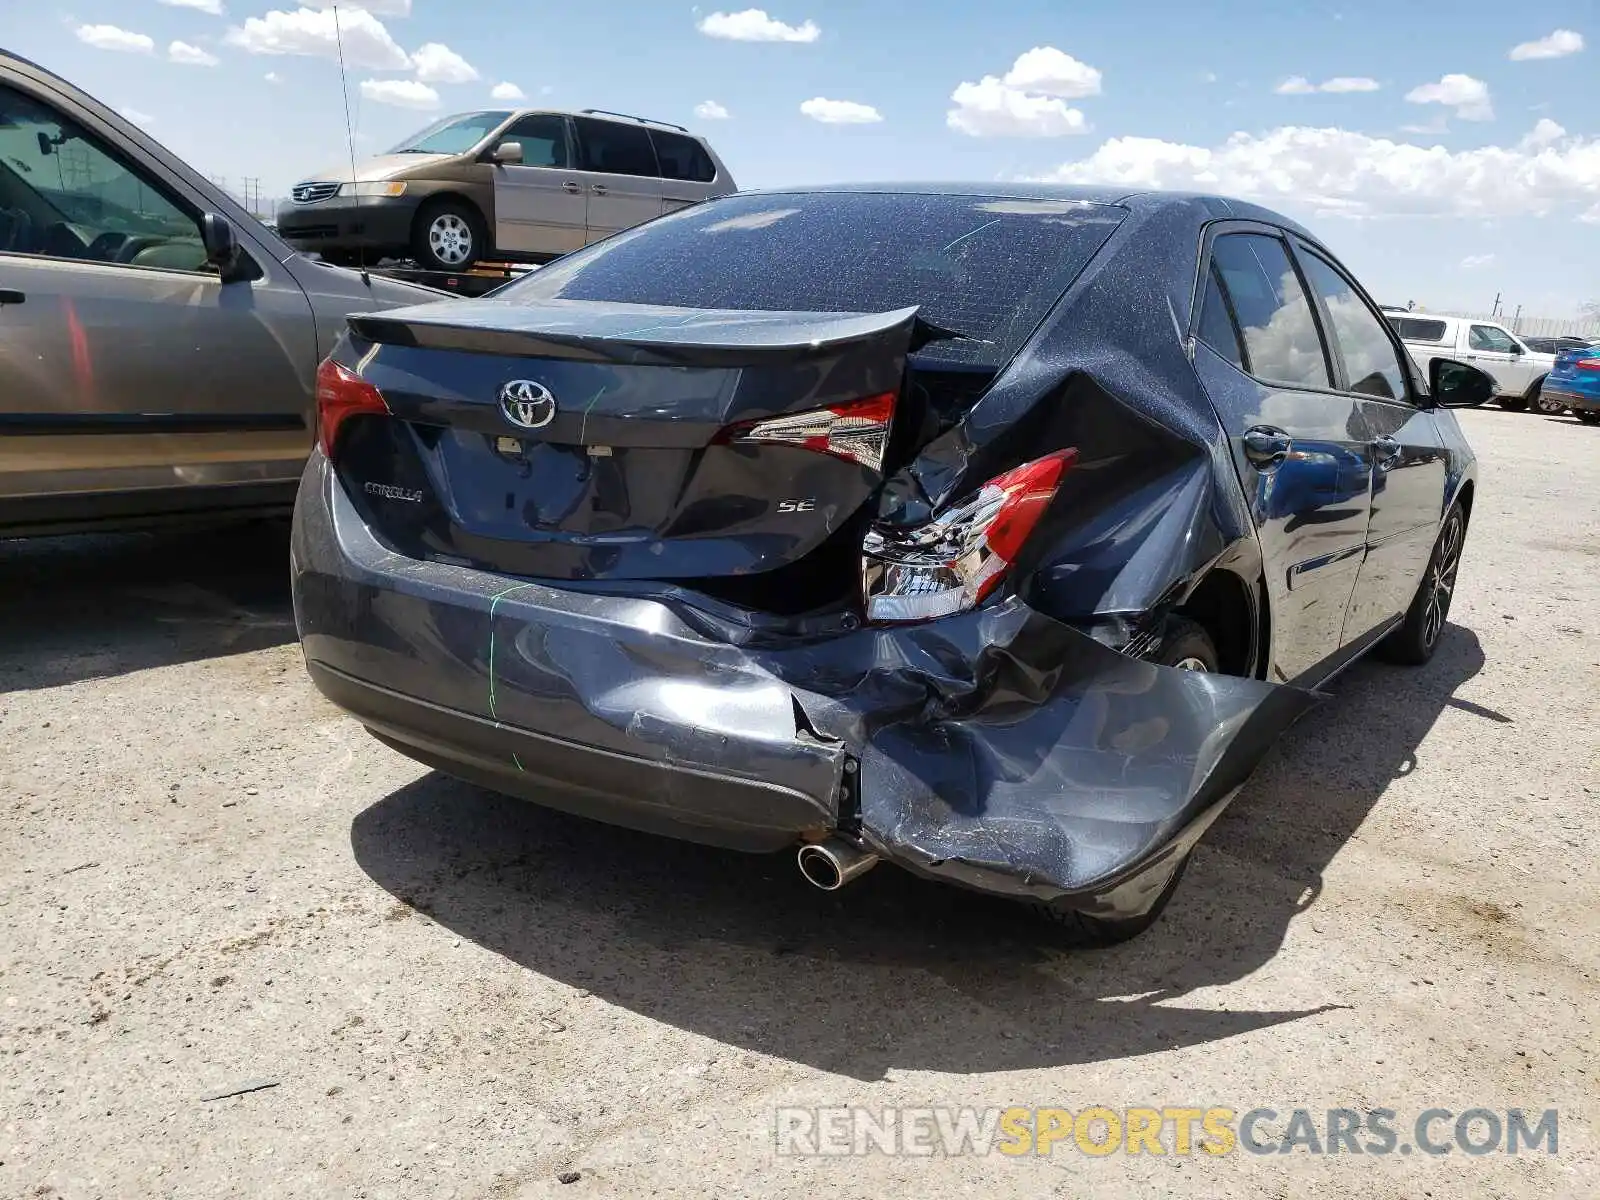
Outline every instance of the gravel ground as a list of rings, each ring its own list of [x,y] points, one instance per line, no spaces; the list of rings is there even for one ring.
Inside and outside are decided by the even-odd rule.
[[[302,670],[285,592],[283,530],[0,543],[0,1113],[0,1194],[8,1196],[463,1196],[920,1194],[1251,1197],[1592,1196],[1600,1192],[1596,1139],[1600,672],[1600,431],[1563,420],[1483,410],[1463,417],[1484,464],[1461,590],[1439,657],[1423,671],[1362,663],[1278,746],[1201,848],[1173,907],[1151,934],[1114,952],[1065,952],[1018,910],[879,869],[836,898],[806,889],[787,860],[746,857],[656,840],[544,812],[434,775],[383,748],[314,693]],[[1293,1108],[1392,1108],[1402,1129],[1424,1108],[1559,1109],[1559,1154],[1086,1156],[1067,1144],[1052,1155],[797,1157],[774,1152],[774,1107],[847,1105],[1274,1108],[1280,1134]],[[276,1086],[217,1101],[205,1097],[260,1081]]]

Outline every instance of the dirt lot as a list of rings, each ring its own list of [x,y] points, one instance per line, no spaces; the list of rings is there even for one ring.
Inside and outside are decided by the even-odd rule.
[[[879,869],[835,899],[806,889],[788,859],[750,858],[665,842],[550,814],[434,775],[386,750],[315,695],[303,674],[286,596],[283,531],[0,543],[0,1194],[7,1196],[463,1196],[906,1194],[1315,1197],[1594,1196],[1600,1189],[1595,1127],[1600,1009],[1600,699],[1600,428],[1488,410],[1464,418],[1484,465],[1460,595],[1438,658],[1421,672],[1363,663],[1278,747],[1202,847],[1172,910],[1150,935],[1111,953],[1064,952],[1018,911]],[[1395,1109],[1403,1140],[1421,1109],[1559,1109],[1559,1154],[1087,1156],[1064,1142],[1053,1155],[814,1158],[775,1153],[774,1107],[1214,1105],[1280,1111],[1256,1136],[1279,1137],[1295,1108]],[[203,1097],[267,1080],[275,1087],[215,1101]]]

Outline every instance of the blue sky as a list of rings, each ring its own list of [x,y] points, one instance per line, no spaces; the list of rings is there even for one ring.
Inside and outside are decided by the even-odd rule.
[[[678,6],[634,0],[369,0],[340,7],[360,155],[381,149],[443,113],[490,105],[495,85],[514,84],[532,105],[617,108],[687,125],[709,136],[743,187],[846,180],[1054,178],[1213,190],[1256,198],[1304,221],[1328,241],[1383,301],[1487,309],[1498,292],[1506,308],[1559,317],[1600,296],[1600,9],[1593,0],[1429,6],[1358,2],[1107,5],[1059,0],[994,0],[979,6],[828,0],[760,0],[764,8]],[[253,175],[268,195],[343,158],[343,106],[326,10],[258,0],[68,0],[9,12],[6,43],[132,116],[193,165],[233,186]]]

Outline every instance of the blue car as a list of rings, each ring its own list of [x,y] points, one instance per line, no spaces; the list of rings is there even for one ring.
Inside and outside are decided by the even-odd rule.
[[[1543,391],[1545,395],[1569,408],[1578,419],[1586,424],[1600,424],[1600,347],[1591,347],[1584,350],[1573,349],[1563,351],[1557,356],[1555,365],[1545,380]]]

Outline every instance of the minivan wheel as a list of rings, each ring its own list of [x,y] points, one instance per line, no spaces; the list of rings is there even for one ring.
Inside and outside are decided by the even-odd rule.
[[[484,223],[474,207],[464,201],[452,199],[440,199],[425,205],[418,215],[413,250],[417,263],[426,269],[446,271],[460,271],[470,267],[481,258],[487,249]]]

